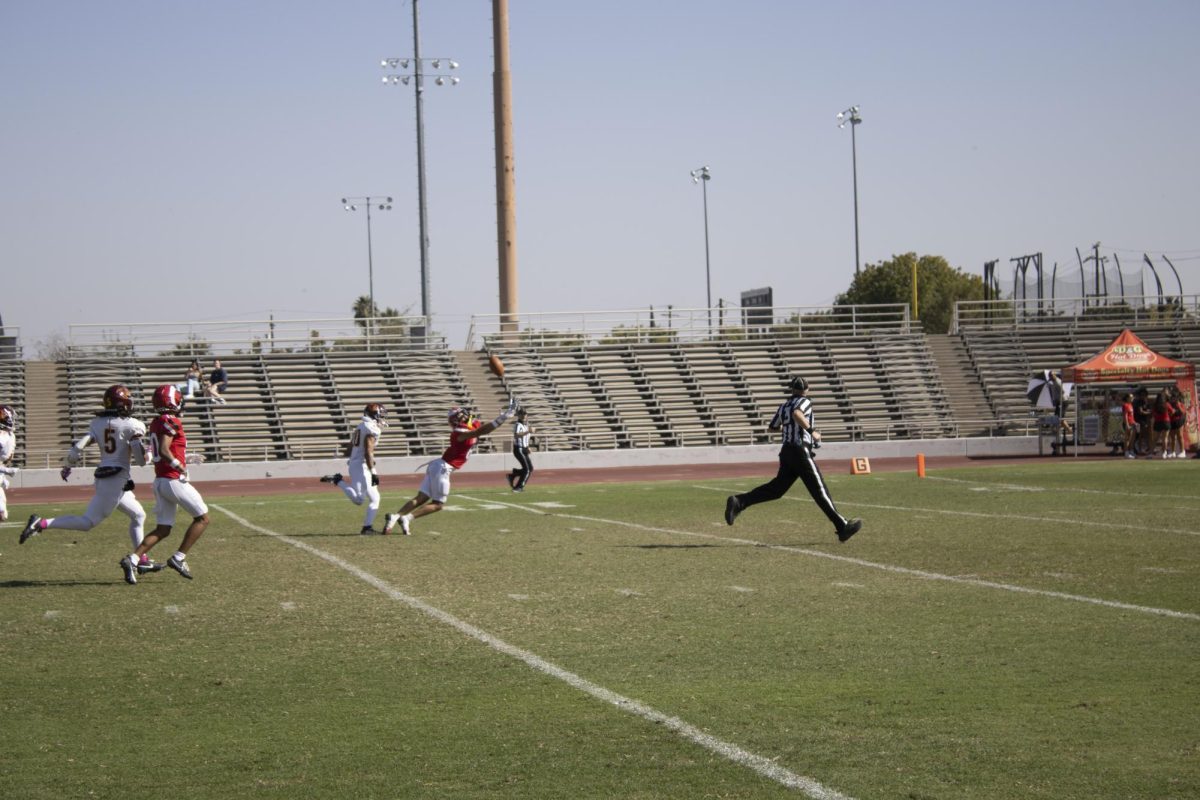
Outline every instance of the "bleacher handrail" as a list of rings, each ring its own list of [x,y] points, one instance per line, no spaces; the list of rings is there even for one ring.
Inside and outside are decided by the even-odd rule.
[[[1057,326],[1078,330],[1099,326],[1111,328],[1116,321],[1128,325],[1156,325],[1169,326],[1187,323],[1200,324],[1200,295],[1165,296],[1133,296],[1116,299],[1100,297],[1006,299],[985,301],[956,301],[951,332],[956,334],[965,330],[998,329]]]
[[[579,347],[610,344],[671,344],[708,341],[730,341],[798,337],[811,334],[858,335],[876,331],[907,333],[914,331],[907,304],[740,308],[653,308],[626,310],[524,313],[520,315],[518,331],[506,330],[512,315],[478,314],[471,317],[469,348],[475,349],[474,336],[480,335],[484,349]]]
[[[444,335],[429,333],[422,317],[380,317],[363,320],[350,317],[326,317],[295,319],[260,319],[187,322],[72,323],[68,326],[67,357],[146,357],[156,355],[205,358],[237,355],[394,350],[445,350],[448,346]]]

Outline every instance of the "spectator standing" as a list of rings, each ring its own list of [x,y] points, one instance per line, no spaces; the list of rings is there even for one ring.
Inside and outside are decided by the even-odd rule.
[[[1170,387],[1167,393],[1168,408],[1170,415],[1170,425],[1167,445],[1169,458],[1185,458],[1186,454],[1183,442],[1182,430],[1186,422],[1187,411],[1182,393],[1175,387]]]
[[[1134,403],[1135,399],[1133,393],[1125,393],[1121,407],[1122,411],[1122,422],[1124,433],[1124,440],[1125,458],[1132,459],[1136,457],[1137,442],[1139,434],[1139,426],[1136,420],[1136,413]]]
[[[1171,411],[1168,405],[1165,392],[1160,391],[1155,397],[1151,411],[1153,430],[1153,440],[1147,457],[1152,458],[1156,450],[1160,453],[1160,458],[1167,459],[1167,442],[1170,429]]]
[[[814,427],[814,414],[807,381],[798,375],[789,382],[791,398],[784,402],[775,413],[769,426],[771,431],[782,431],[782,445],[779,455],[779,469],[775,478],[747,493],[732,495],[726,499],[725,522],[731,526],[739,514],[750,506],[782,497],[799,477],[803,481],[812,498],[833,524],[839,541],[845,542],[862,528],[861,519],[847,519],[838,513],[824,481],[813,452],[820,445],[821,435]]]
[[[223,405],[227,402],[222,395],[227,391],[228,385],[228,372],[222,367],[220,359],[214,359],[213,364],[213,369],[210,374],[206,394],[215,402]]]
[[[1135,449],[1135,454],[1149,454],[1152,450],[1152,441],[1151,408],[1148,389],[1143,386],[1138,389],[1134,396],[1134,415],[1138,428],[1138,434]]]
[[[526,423],[527,412],[525,408],[518,409],[516,420],[513,424],[513,434],[512,453],[518,462],[520,468],[510,471],[507,475],[507,481],[514,492],[522,492],[534,469],[530,455],[530,439],[535,430]]]

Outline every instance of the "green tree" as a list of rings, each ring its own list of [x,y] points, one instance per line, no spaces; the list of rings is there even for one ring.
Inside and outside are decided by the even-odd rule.
[[[876,264],[867,264],[845,293],[836,297],[836,304],[867,304],[912,303],[912,266],[916,265],[918,292],[918,314],[925,331],[932,333],[948,333],[953,318],[955,302],[961,300],[984,300],[984,286],[982,278],[953,267],[942,256],[922,255],[910,252]]]

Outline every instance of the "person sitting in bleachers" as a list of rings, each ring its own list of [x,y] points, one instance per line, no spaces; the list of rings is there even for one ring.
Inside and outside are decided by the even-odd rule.
[[[222,367],[220,359],[214,359],[213,364],[213,369],[208,378],[208,384],[205,391],[206,395],[214,402],[223,405],[227,403],[222,395],[228,389],[228,372]]]

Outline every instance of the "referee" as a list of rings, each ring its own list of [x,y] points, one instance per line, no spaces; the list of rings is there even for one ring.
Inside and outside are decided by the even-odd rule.
[[[518,410],[513,433],[512,452],[520,466],[506,474],[507,481],[514,492],[522,492],[533,471],[533,466],[530,454],[530,439],[534,429],[526,423],[526,410],[522,408]]]
[[[802,377],[796,376],[789,382],[792,397],[782,404],[776,412],[770,425],[772,431],[782,430],[782,447],[779,453],[779,469],[775,478],[747,493],[728,496],[725,512],[725,522],[731,526],[739,514],[750,506],[782,497],[799,477],[803,481],[813,499],[834,525],[839,541],[845,542],[861,529],[862,521],[858,518],[847,520],[838,513],[814,458],[813,450],[820,445],[821,434],[814,428],[812,402],[807,396],[809,383]]]

